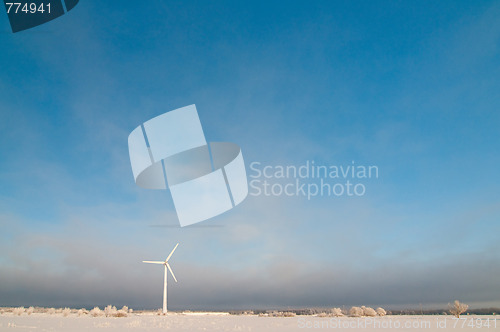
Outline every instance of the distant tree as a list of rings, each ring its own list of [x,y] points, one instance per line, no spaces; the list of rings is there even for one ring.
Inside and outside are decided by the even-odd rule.
[[[450,309],[449,310],[450,313],[458,318],[460,317],[460,314],[464,313],[467,311],[468,307],[468,305],[461,303],[457,300],[454,300],[456,301],[452,304],[449,304]]]

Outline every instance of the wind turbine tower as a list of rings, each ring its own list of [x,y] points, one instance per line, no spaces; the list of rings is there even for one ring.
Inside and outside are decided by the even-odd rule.
[[[164,281],[163,302],[163,314],[167,314],[167,269],[168,269],[172,276],[175,282],[177,282],[176,278],[168,262],[171,257],[179,244],[180,243],[177,243],[164,262],[162,261],[143,261],[143,263],[158,264],[164,265]]]

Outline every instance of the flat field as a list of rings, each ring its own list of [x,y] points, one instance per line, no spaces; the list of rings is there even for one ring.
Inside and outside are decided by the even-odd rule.
[[[267,332],[284,331],[386,331],[400,330],[405,331],[427,331],[431,332],[454,331],[500,331],[500,322],[497,316],[486,316],[466,315],[459,319],[447,315],[433,316],[402,316],[404,315],[377,317],[328,317],[306,316],[284,317],[260,317],[256,315],[233,315],[217,313],[193,313],[170,313],[164,317],[151,313],[133,313],[125,317],[98,317],[70,315],[37,313],[17,315],[10,313],[4,313],[0,315],[0,331],[45,331],[57,332],[120,331],[124,332],[133,331],[259,331]]]

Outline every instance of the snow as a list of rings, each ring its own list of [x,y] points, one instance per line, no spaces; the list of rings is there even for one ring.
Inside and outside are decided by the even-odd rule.
[[[126,317],[104,317],[78,316],[74,314],[65,317],[61,314],[47,314],[39,313],[16,315],[11,312],[0,314],[0,331],[48,331],[61,332],[72,331],[76,332],[91,331],[192,331],[284,331],[316,331],[320,330],[349,331],[387,331],[391,330],[436,332],[441,331],[500,331],[500,320],[495,316],[485,316],[467,315],[458,320],[450,316],[395,316],[373,317],[327,317],[307,316],[285,317],[261,317],[254,315],[232,315],[217,313],[170,313],[165,316],[161,316],[150,313],[133,313]]]

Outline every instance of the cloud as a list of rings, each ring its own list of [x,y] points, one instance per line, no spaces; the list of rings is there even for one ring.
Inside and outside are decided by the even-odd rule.
[[[195,265],[184,262],[180,251],[172,260],[172,266],[179,282],[175,284],[170,279],[169,300],[170,308],[195,309],[216,309],[327,306],[354,305],[403,305],[423,303],[446,303],[456,298],[466,302],[493,302],[498,300],[500,292],[496,277],[500,271],[498,257],[485,258],[482,254],[455,257],[446,261],[422,265],[415,262],[391,261],[374,268],[357,269],[341,264],[332,263],[322,266],[284,256],[270,263],[248,265],[237,269],[221,266]],[[104,304],[125,304],[140,308],[152,308],[161,304],[163,269],[155,266],[145,266],[140,263],[145,254],[117,246],[96,247],[92,244],[81,247],[82,242],[70,247],[66,242],[60,267],[45,265],[43,261],[25,261],[21,264],[2,268],[0,296],[3,305],[43,305],[47,306],[70,305],[76,306]]]
[[[433,303],[444,304],[456,298],[466,302],[487,303],[497,301],[500,290],[495,276],[500,272],[499,248],[490,246],[476,252],[443,252],[424,259],[416,251],[404,252],[402,247],[396,247],[388,254],[378,255],[377,250],[392,245],[375,235],[367,242],[366,233],[354,238],[355,229],[369,224],[363,218],[351,223],[333,223],[319,238],[313,224],[303,228],[299,209],[283,213],[279,200],[247,201],[235,219],[228,212],[216,223],[222,227],[188,229],[147,227],[152,224],[172,224],[166,218],[175,219],[175,213],[165,214],[159,210],[150,214],[151,221],[145,222],[141,216],[126,216],[127,212],[119,213],[120,207],[105,206],[97,210],[83,209],[67,216],[64,225],[30,233],[25,223],[13,216],[2,216],[1,225],[7,240],[1,240],[0,305],[88,306],[109,304],[128,305],[138,308],[153,308],[161,304],[163,269],[142,264],[145,259],[162,260],[177,241],[181,243],[170,264],[180,283],[169,282],[169,302],[172,309],[222,309],[241,308],[370,305],[415,306],[419,303]],[[295,236],[298,231],[303,234],[303,238]],[[266,208],[259,210],[253,204]],[[311,216],[307,210],[303,216]]]

